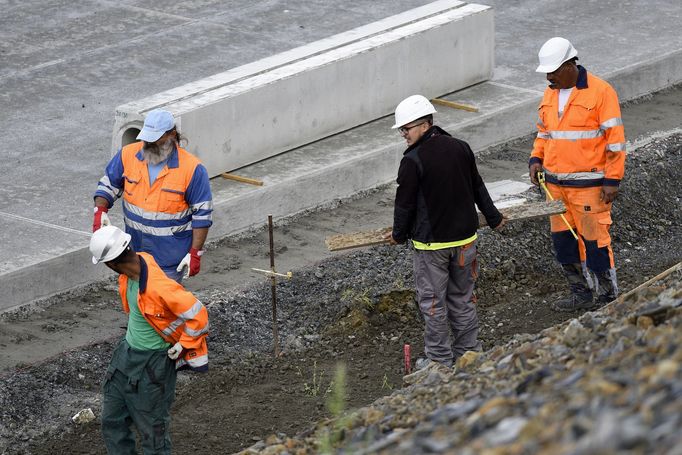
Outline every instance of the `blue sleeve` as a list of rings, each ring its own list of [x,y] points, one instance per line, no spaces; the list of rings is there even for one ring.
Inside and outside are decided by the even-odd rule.
[[[192,228],[206,228],[212,226],[212,214],[213,210],[212,201],[212,197],[208,175],[206,168],[200,163],[195,169],[194,173],[185,194],[185,199],[187,203],[192,211]]]
[[[106,168],[104,175],[99,181],[94,197],[104,197],[108,202],[110,208],[114,203],[122,194],[123,188],[123,165],[121,156],[121,152],[120,148],[116,155],[111,159]]]

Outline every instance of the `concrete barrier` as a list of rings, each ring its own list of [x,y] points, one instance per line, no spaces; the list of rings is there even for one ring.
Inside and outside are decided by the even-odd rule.
[[[360,28],[137,101],[122,105],[116,110],[112,152],[133,141],[147,111],[159,107],[169,110],[177,116],[179,128],[189,139],[189,150],[201,158],[212,176],[250,164],[351,128],[391,113],[397,103],[407,95],[417,93],[433,97],[464,88],[490,78],[494,64],[494,16],[491,7],[450,0],[442,0]]]

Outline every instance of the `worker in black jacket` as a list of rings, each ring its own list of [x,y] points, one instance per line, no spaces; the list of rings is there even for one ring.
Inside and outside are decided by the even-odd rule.
[[[425,323],[424,341],[426,358],[417,360],[416,368],[422,368],[434,361],[450,367],[465,351],[480,350],[478,318],[474,304],[474,285],[478,270],[476,245],[478,224],[477,205],[492,228],[500,230],[507,221],[494,205],[477,169],[473,152],[467,143],[451,136],[433,123],[434,106],[422,95],[413,95],[402,101],[396,108],[394,129],[398,129],[408,145],[400,164],[397,181],[398,185],[395,202],[393,230],[386,238],[393,244],[402,244],[411,238],[414,248],[414,270],[417,298]]]

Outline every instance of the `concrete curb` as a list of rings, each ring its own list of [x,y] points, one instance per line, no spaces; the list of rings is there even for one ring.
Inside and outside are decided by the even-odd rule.
[[[211,177],[248,165],[360,125],[390,113],[406,93],[421,93],[429,98],[462,89],[490,78],[494,67],[494,11],[490,6],[447,0],[438,9],[422,17],[417,15],[421,8],[379,21],[381,28],[375,23],[330,38],[329,48],[307,55],[311,46],[306,46],[180,87],[120,106],[115,111],[113,154],[141,128],[144,115],[153,108],[162,107],[173,113],[182,132],[192,139],[188,149],[201,159]],[[267,67],[270,60],[280,61],[279,65]],[[369,29],[375,32],[363,37],[362,30]],[[255,73],[248,70],[253,66],[264,69]]]

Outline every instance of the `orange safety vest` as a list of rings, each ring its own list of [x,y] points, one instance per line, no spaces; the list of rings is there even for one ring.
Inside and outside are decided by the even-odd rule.
[[[183,347],[182,355],[176,362],[176,369],[190,368],[195,371],[208,371],[208,352],[206,339],[209,327],[208,313],[204,305],[192,294],[184,289],[179,283],[167,277],[149,253],[137,253],[140,258],[141,266],[139,285],[138,306],[145,319],[166,342],[174,344],[179,341]],[[126,294],[127,290],[128,277],[122,273],[119,277],[119,291],[125,313],[130,311]]]
[[[607,185],[618,185],[624,174],[625,152],[625,142],[624,129],[617,95],[615,91],[608,83],[579,67],[578,84],[572,91],[564,109],[562,117],[558,117],[559,91],[547,87],[539,107],[538,132],[531,155],[530,163],[541,161],[548,182],[564,186],[585,187]]]
[[[154,183],[150,185],[147,164],[142,158],[143,141],[124,146],[121,152],[121,159],[123,171],[123,211],[126,231],[132,235],[131,245],[135,251],[151,252],[159,264],[165,267],[178,265],[190,249],[192,240],[192,227],[195,222],[194,211],[201,208],[210,208],[210,202],[203,202],[197,206],[192,207],[187,203],[186,193],[196,169],[201,164],[199,159],[182,148],[177,146],[177,152],[171,155],[171,162],[160,171]]]

